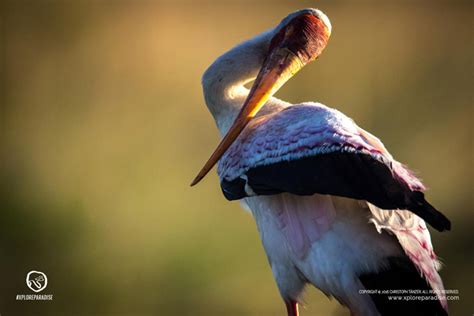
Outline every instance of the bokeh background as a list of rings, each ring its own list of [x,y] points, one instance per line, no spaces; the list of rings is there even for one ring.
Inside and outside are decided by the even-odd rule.
[[[1,9],[1,121],[0,314],[10,315],[282,315],[284,310],[251,215],[223,198],[215,171],[195,188],[188,185],[219,141],[217,129],[204,103],[199,76],[216,57],[235,44],[277,24],[288,13],[304,7],[319,7],[331,18],[334,34],[321,58],[294,77],[276,96],[294,102],[315,100],[342,110],[369,131],[381,137],[394,156],[419,172],[430,188],[428,199],[453,220],[452,232],[431,234],[436,248],[446,267],[441,272],[447,288],[460,290],[460,301],[450,303],[452,315],[470,315],[473,311],[473,172],[473,5],[471,1],[230,1],[55,1],[3,1]],[[25,284],[26,272],[35,269],[47,273],[50,285],[43,293],[55,295],[52,302],[16,302],[15,295],[30,293]],[[302,315],[347,315],[346,311],[314,289],[308,289]]]

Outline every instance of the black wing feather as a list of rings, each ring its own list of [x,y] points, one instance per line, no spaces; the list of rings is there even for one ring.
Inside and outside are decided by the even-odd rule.
[[[424,219],[428,223],[439,231],[450,230],[450,221],[426,201],[422,192],[412,190],[405,182],[394,176],[391,163],[382,156],[375,156],[368,154],[356,152],[333,152],[318,155],[251,168],[245,174],[246,180],[241,177],[231,181],[222,180],[221,185],[225,197],[230,200],[240,199],[248,196],[245,185],[249,186],[256,195],[271,195],[286,192],[298,195],[327,194],[368,201],[381,209],[408,209]]]

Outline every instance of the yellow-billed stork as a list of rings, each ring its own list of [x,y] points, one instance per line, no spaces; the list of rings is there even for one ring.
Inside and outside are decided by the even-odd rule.
[[[331,23],[324,13],[315,9],[305,9],[290,14],[275,27],[233,48],[218,58],[207,70],[202,78],[205,100],[224,138],[191,185],[198,183],[219,160],[218,171],[224,196],[230,200],[241,199],[250,209],[255,219],[275,279],[289,315],[298,315],[298,302],[305,284],[312,284],[350,309],[352,315],[446,315],[448,310],[442,281],[438,273],[440,265],[434,252],[425,221],[439,231],[450,230],[450,221],[426,201],[422,192],[426,189],[409,169],[394,159],[379,139],[356,125],[354,121],[338,111],[318,103],[291,104],[273,97],[274,93],[301,68],[318,57],[326,46],[331,33]],[[418,294],[394,301],[389,294]],[[254,80],[250,92],[244,85]]]

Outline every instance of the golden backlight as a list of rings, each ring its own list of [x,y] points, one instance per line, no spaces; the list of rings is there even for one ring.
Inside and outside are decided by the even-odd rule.
[[[2,6],[1,83],[2,213],[0,224],[0,270],[3,276],[0,291],[0,313],[7,315],[274,315],[285,313],[253,220],[238,204],[224,200],[215,171],[197,188],[189,188],[189,181],[221,139],[203,100],[200,77],[210,63],[227,49],[277,24],[288,13],[307,6],[317,6],[330,17],[333,27],[330,43],[319,60],[303,69],[278,92],[278,97],[291,102],[318,101],[341,110],[382,139],[393,155],[417,171],[430,188],[428,198],[454,222],[450,234],[432,234],[437,253],[445,264],[441,273],[447,289],[459,289],[460,301],[449,303],[453,315],[472,314],[471,293],[473,257],[471,247],[472,175],[472,94],[473,78],[470,67],[474,53],[472,37],[472,3],[425,1],[346,2],[322,1],[297,4],[293,1],[256,3],[244,1],[202,3],[143,1],[9,1]],[[24,280],[27,272],[35,269],[48,275],[48,294],[54,294],[53,302],[16,302],[15,295],[29,293]],[[301,307],[303,315],[348,315],[346,311],[320,293],[309,288],[307,297],[308,307]]]

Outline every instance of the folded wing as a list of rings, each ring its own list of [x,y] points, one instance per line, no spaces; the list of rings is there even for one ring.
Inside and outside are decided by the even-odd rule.
[[[360,128],[349,118],[338,111],[319,104],[307,103],[286,108],[282,111],[254,119],[220,160],[218,169],[224,194],[229,201],[255,195],[269,195],[287,192],[298,195],[326,194],[364,200],[382,209],[392,209],[409,210],[426,220],[431,226],[440,231],[451,229],[449,220],[426,201],[423,194],[425,187],[408,169],[393,158],[377,138]]]

